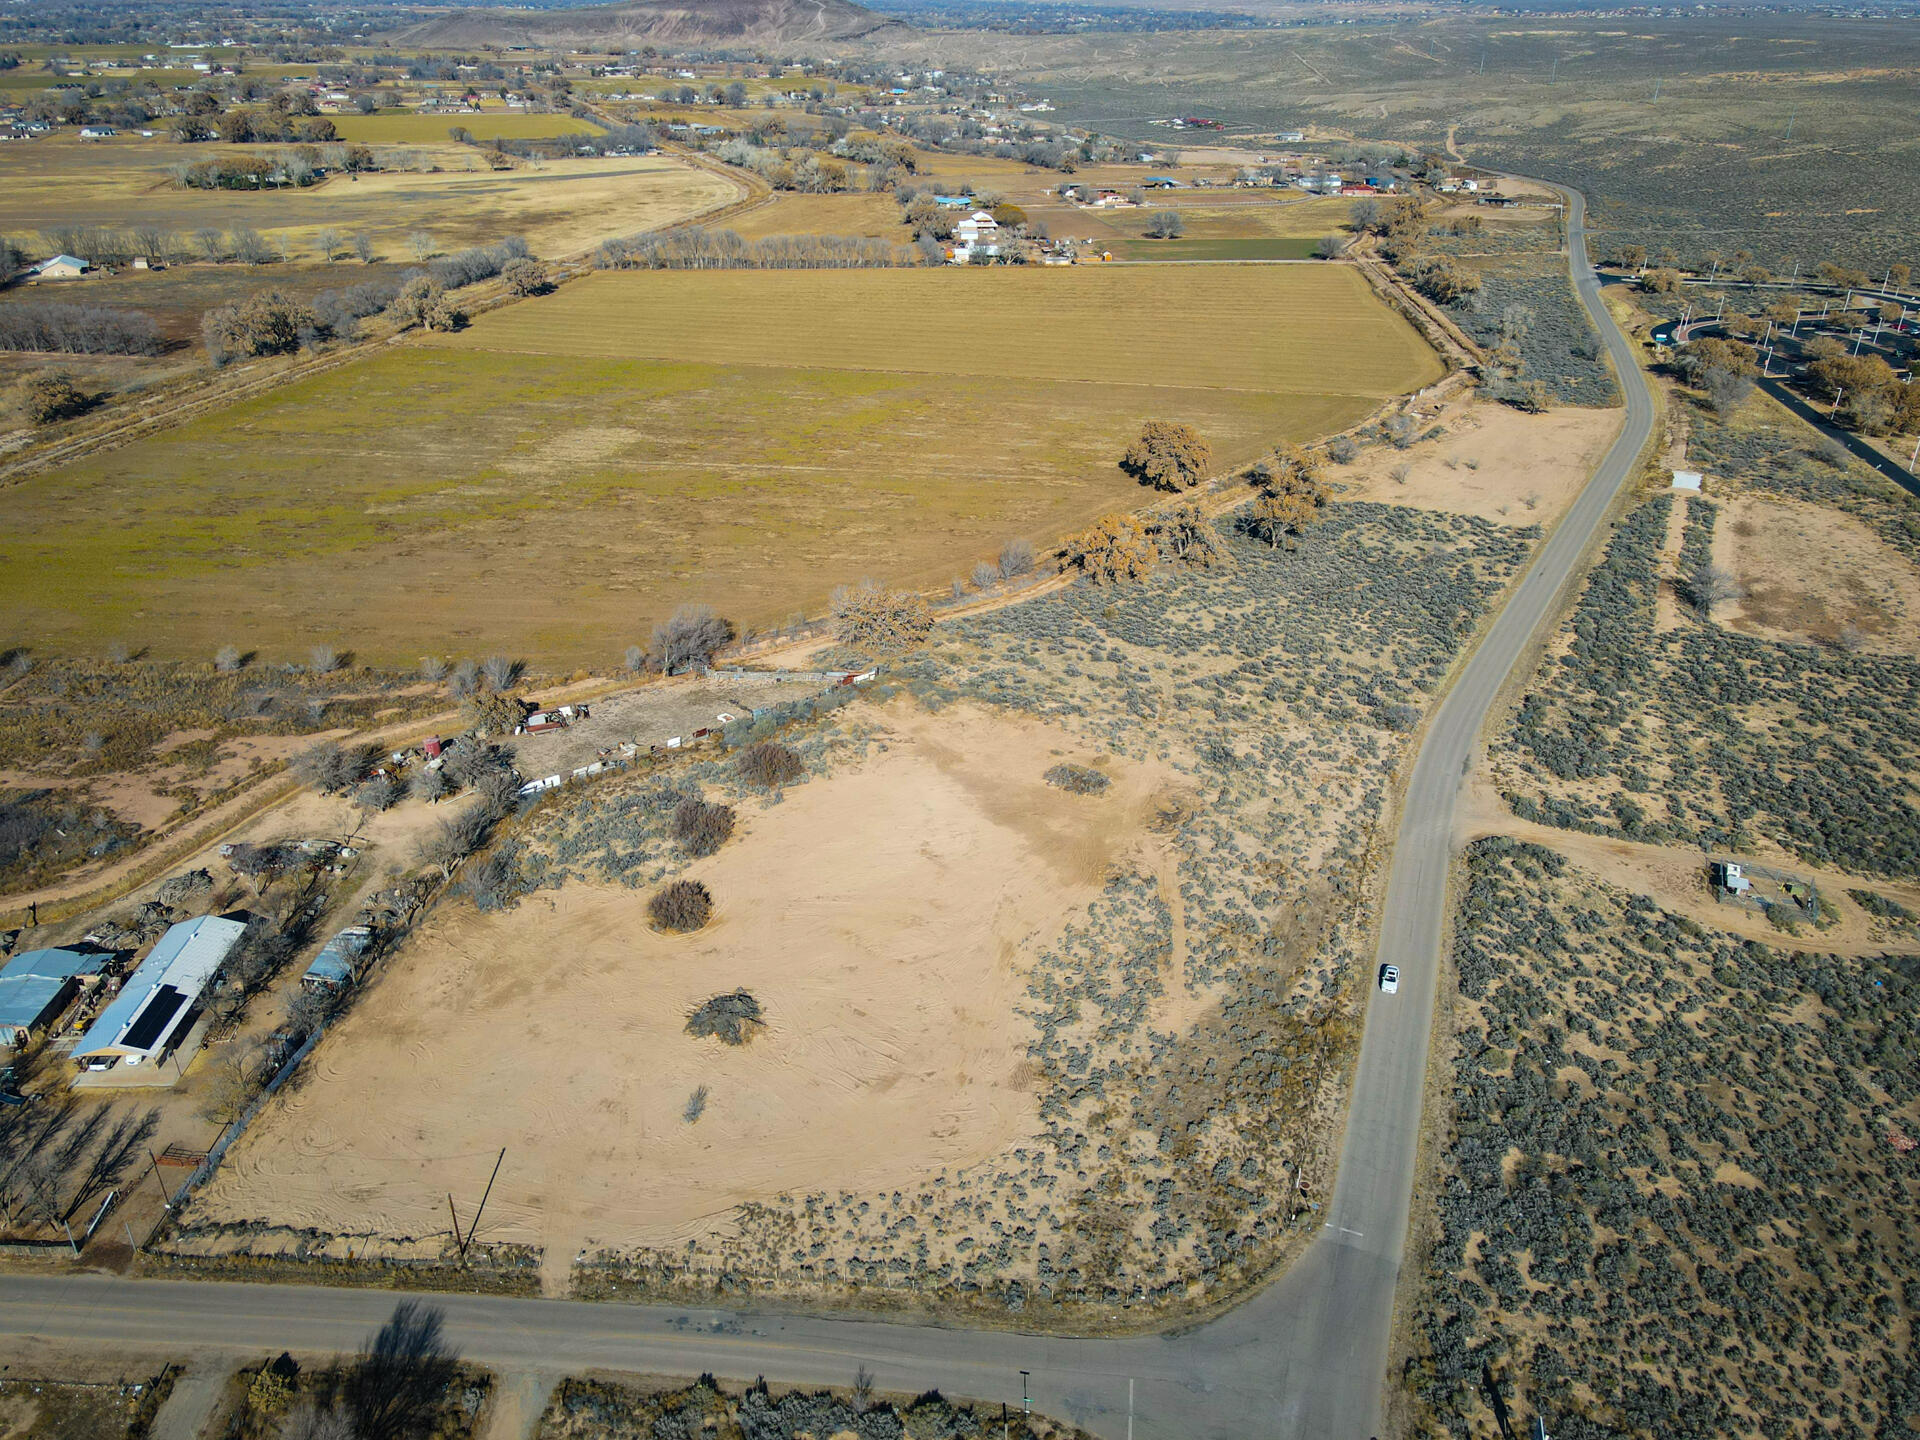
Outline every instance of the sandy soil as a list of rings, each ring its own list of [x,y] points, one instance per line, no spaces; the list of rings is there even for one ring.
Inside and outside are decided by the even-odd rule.
[[[1455,828],[1458,844],[1497,833],[1552,849],[1604,882],[1653,899],[1663,908],[1709,926],[1779,948],[1819,953],[1876,954],[1914,948],[1886,940],[1885,933],[1846,893],[1848,888],[1871,889],[1913,910],[1920,910],[1920,884],[1858,879],[1842,872],[1812,868],[1780,852],[1741,856],[1715,851],[1715,857],[1749,861],[1813,880],[1841,914],[1837,922],[1823,931],[1807,926],[1797,938],[1779,931],[1759,912],[1715,901],[1706,879],[1706,855],[1696,847],[1656,845],[1562,829],[1519,819],[1507,809],[1484,765],[1471,776]]]
[[[1564,408],[1533,417],[1506,406],[1460,397],[1423,418],[1422,431],[1443,423],[1448,434],[1401,451],[1388,446],[1369,447],[1352,467],[1330,467],[1329,479],[1346,488],[1341,497],[1467,514],[1514,527],[1548,523],[1566,509],[1620,426],[1622,411]],[[1404,481],[1394,478],[1401,466],[1407,468]]]
[[[865,764],[791,790],[783,802],[743,814],[743,836],[689,871],[716,894],[717,919],[696,936],[659,936],[646,926],[645,893],[576,883],[499,916],[447,905],[391,966],[314,1058],[306,1081],[258,1122],[197,1206],[199,1220],[266,1218],[338,1233],[429,1234],[445,1228],[447,1191],[472,1206],[500,1145],[508,1151],[481,1238],[541,1245],[556,1280],[581,1248],[666,1243],[711,1227],[735,1204],[808,1187],[891,1188],[1001,1152],[1039,1124],[1023,1070],[1028,1027],[1012,1013],[1025,984],[1013,957],[1094,897],[1115,857],[1142,834],[1157,776],[1129,771],[1102,798],[1071,797],[1042,783],[1064,735],[982,714],[947,714],[937,722],[895,713],[896,734]],[[684,1034],[684,1016],[702,1000],[743,985],[766,1007],[768,1029],[738,1050]],[[710,1099],[696,1124],[683,1119],[690,1095],[705,1085]]]
[[[1912,655],[1920,654],[1920,571],[1858,519],[1833,509],[1773,497],[1740,495],[1726,502],[1714,531],[1714,561],[1732,570],[1746,592],[1742,600],[1722,611],[1721,622],[1736,630],[1765,639],[1832,642],[1850,626],[1863,650]]]

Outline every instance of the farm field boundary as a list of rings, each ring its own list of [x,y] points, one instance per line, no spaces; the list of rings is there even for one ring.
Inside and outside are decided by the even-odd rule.
[[[1439,361],[1410,325],[1374,299],[1364,281],[1346,267],[1222,265],[1172,274],[1106,267],[811,271],[611,272],[597,274],[540,303],[480,321],[466,332],[429,341],[443,347],[582,357],[638,357],[737,365],[769,365],[1280,392],[1339,393],[1380,398],[1419,388],[1444,373]]]
[[[1249,464],[1277,444],[1335,433],[1443,372],[1439,358],[1346,267],[1209,266],[1173,271],[966,274],[936,271],[597,273],[545,297],[478,317],[470,333],[386,348],[0,491],[0,520],[13,534],[24,621],[49,645],[82,646],[120,639],[185,654],[211,654],[243,611],[264,656],[341,644],[374,663],[406,662],[425,651],[513,649],[551,664],[607,664],[679,602],[699,600],[756,629],[818,611],[830,587],[869,576],[931,590],[1020,535],[1041,542],[1147,498],[1115,461],[1146,418],[1181,418],[1209,437],[1220,472]],[[78,504],[100,520],[87,528],[59,523]]]

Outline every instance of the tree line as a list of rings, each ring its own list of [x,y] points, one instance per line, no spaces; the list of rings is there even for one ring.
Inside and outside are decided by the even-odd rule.
[[[921,251],[874,238],[812,235],[785,235],[749,240],[730,230],[714,231],[698,227],[670,234],[618,238],[602,242],[594,263],[600,269],[838,269],[903,267],[925,263]]]
[[[35,302],[0,306],[0,350],[86,354],[157,355],[164,346],[154,318],[142,312],[114,309],[93,305],[52,302]]]

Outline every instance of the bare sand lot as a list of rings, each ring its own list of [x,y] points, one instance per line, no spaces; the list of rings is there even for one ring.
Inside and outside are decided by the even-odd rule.
[[[1713,560],[1735,574],[1745,594],[1720,617],[1734,630],[1771,640],[1834,642],[1845,630],[1849,641],[1866,650],[1913,655],[1920,652],[1920,572],[1860,520],[1841,511],[1769,495],[1741,495],[1727,501],[1714,533]]]
[[[533,896],[506,914],[482,915],[463,902],[444,906],[315,1055],[309,1075],[257,1122],[196,1206],[199,1221],[271,1220],[341,1234],[424,1237],[446,1229],[449,1190],[470,1208],[501,1145],[508,1152],[480,1238],[542,1246],[552,1275],[586,1247],[668,1244],[711,1227],[739,1203],[805,1188],[886,1190],[999,1153],[1039,1127],[1026,1060],[1031,1027],[1014,1010],[1026,983],[1015,954],[1049,935],[1098,893],[1113,857],[1142,833],[1156,772],[1131,766],[1102,797],[1071,796],[1042,782],[1065,735],[1034,724],[976,715],[930,722],[889,711],[894,728],[865,763],[789,791],[783,801],[743,814],[743,835],[687,872],[712,889],[718,913],[703,932],[669,937],[648,929],[645,890],[581,883]],[[739,1049],[685,1034],[685,1016],[698,1003],[742,986],[763,1004],[767,1028]],[[705,1086],[705,1111],[689,1122],[689,1100]]]
[[[1515,527],[1549,523],[1571,503],[1621,424],[1621,411],[1563,407],[1542,415],[1528,415],[1504,405],[1476,400],[1469,395],[1452,401],[1420,423],[1422,435],[1439,424],[1447,433],[1402,450],[1389,446],[1368,447],[1352,466],[1331,468],[1329,476],[1343,487],[1342,498],[1452,512]]]

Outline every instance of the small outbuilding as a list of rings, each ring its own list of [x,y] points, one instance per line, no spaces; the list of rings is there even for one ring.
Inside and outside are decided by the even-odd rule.
[[[1674,470],[1672,474],[1671,486],[1673,490],[1697,493],[1702,492],[1703,476],[1698,472]]]
[[[302,983],[322,989],[340,989],[354,981],[357,960],[373,944],[373,930],[367,926],[354,926],[344,929],[329,939],[302,976]]]

